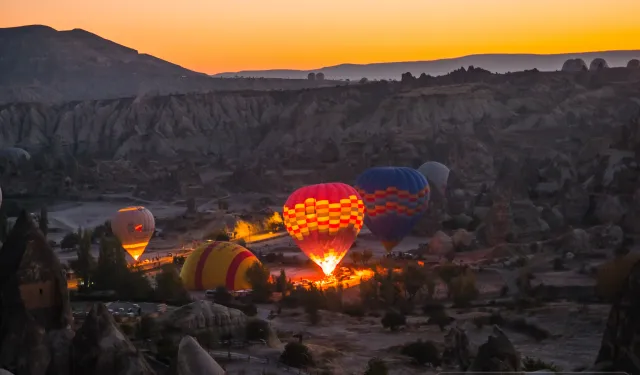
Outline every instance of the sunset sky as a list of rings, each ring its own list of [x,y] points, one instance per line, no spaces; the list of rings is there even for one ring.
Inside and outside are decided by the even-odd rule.
[[[102,0],[0,0],[0,28],[41,23],[60,30],[81,28],[124,45],[197,71],[213,74],[228,71],[274,69],[281,68],[310,69],[337,64],[427,60],[481,53],[554,53],[625,49],[640,49],[640,0],[389,0],[327,0],[323,1],[299,0]]]

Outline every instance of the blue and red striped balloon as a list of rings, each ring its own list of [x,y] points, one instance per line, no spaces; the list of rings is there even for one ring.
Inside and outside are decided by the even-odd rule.
[[[365,170],[357,179],[355,187],[365,203],[366,213],[363,224],[379,239],[389,253],[406,236],[410,233],[412,229],[426,211],[429,203],[430,189],[427,179],[420,173],[414,169],[405,167],[376,167]]]

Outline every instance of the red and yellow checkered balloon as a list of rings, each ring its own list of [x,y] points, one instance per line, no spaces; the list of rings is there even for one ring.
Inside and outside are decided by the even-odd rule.
[[[363,225],[365,207],[360,195],[353,187],[342,183],[328,183],[306,186],[295,191],[288,199],[283,208],[283,216],[285,225],[288,232],[303,252],[313,261],[320,266],[326,275],[330,275],[338,264],[346,254],[356,238]]]

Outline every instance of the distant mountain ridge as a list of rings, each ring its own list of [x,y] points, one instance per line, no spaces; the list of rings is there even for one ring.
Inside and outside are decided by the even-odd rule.
[[[640,58],[640,50],[615,50],[611,51],[556,54],[480,54],[451,58],[426,61],[359,64],[343,64],[310,70],[281,69],[232,72],[216,74],[212,77],[253,77],[303,79],[311,72],[322,72],[326,79],[346,79],[355,80],[365,77],[369,79],[400,79],[401,73],[410,72],[417,77],[423,73],[434,76],[443,75],[461,67],[475,66],[488,70],[494,73],[503,73],[536,69],[543,71],[551,71],[560,70],[564,62],[568,59],[582,58],[588,65],[594,58],[604,58],[611,68],[625,66],[629,60]]]
[[[81,29],[58,31],[42,24],[7,28],[0,28],[0,102],[53,102],[95,99],[104,99],[163,94],[254,89],[298,89],[302,88],[335,85],[330,82],[255,80],[244,79],[240,80],[218,79],[194,71],[116,43]]]

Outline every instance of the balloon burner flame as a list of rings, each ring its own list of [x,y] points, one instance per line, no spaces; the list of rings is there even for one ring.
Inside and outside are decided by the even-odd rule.
[[[342,253],[338,253],[331,251],[322,256],[318,256],[314,254],[310,254],[309,258],[317,264],[322,270],[326,276],[331,275],[344,256],[346,252]]]

